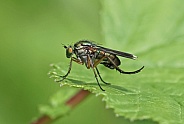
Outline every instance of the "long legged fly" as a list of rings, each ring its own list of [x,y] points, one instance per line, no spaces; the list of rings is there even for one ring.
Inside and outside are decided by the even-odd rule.
[[[64,45],[65,50],[66,48],[66,56],[67,58],[71,58],[70,61],[68,72],[63,76],[59,76],[63,78],[57,82],[59,82],[63,81],[69,74],[71,70],[73,61],[77,63],[83,65],[84,63],[87,69],[93,68],[92,69],[93,71],[98,85],[102,91],[105,91],[101,86],[98,80],[98,75],[100,79],[104,84],[109,84],[111,83],[107,83],[103,80],[97,67],[97,65],[101,64],[108,68],[113,69],[115,69],[121,73],[126,74],[135,74],[140,72],[144,67],[143,65],[140,69],[130,72],[128,72],[124,71],[118,67],[121,63],[120,59],[116,56],[119,56],[131,59],[135,59],[138,57],[132,54],[115,50],[114,50],[100,46],[90,41],[86,40],[82,40],[75,43],[74,46],[68,45],[70,46],[66,46]],[[72,57],[74,53],[76,57]]]

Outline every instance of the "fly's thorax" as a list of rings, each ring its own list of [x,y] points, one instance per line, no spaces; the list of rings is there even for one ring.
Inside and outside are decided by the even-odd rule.
[[[82,41],[78,41],[78,42],[74,44],[74,47],[87,46],[96,46],[93,42],[86,40],[80,40]]]
[[[80,47],[74,47],[74,52],[76,56],[85,56],[87,54],[87,50],[82,46],[78,46]]]
[[[76,55],[77,56],[84,56],[88,54],[91,55],[89,54],[94,54],[95,52],[95,48],[94,44],[93,44],[89,41],[80,41],[74,44],[74,52]]]
[[[81,62],[85,64],[85,66],[89,69],[91,67],[93,67],[95,61],[96,55],[97,54],[96,51],[95,46],[88,41],[80,41],[75,44],[74,45],[74,52],[76,56]]]

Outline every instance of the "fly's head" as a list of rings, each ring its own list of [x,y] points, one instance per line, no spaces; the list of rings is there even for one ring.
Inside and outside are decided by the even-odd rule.
[[[64,44],[64,48],[66,49],[66,56],[67,58],[71,58],[74,52],[73,53],[73,48],[70,44],[70,46],[65,46]]]

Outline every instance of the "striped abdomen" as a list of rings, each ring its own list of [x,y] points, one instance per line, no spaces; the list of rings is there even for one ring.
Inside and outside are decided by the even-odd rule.
[[[115,55],[103,52],[104,51],[97,51],[96,60],[97,61],[103,57],[106,56],[100,63],[101,64],[102,64],[106,67],[111,68],[109,69],[114,69],[117,68],[113,65],[115,64],[112,64],[108,58],[108,57],[117,65],[115,66],[119,66],[121,63],[118,57]]]

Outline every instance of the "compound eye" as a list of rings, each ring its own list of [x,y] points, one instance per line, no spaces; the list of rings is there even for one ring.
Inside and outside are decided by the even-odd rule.
[[[68,48],[68,52],[71,53],[73,52],[73,49],[72,48]]]
[[[66,50],[66,57],[69,58],[72,56],[73,52],[73,51],[72,47],[68,47]]]

